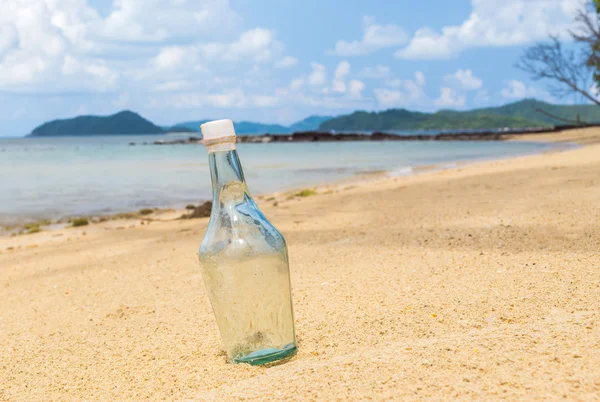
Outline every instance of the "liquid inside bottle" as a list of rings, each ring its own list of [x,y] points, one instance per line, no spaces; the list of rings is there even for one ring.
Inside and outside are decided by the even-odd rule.
[[[264,364],[289,357],[296,353],[296,345],[290,283],[287,248],[284,238],[264,216],[249,194],[235,146],[235,138],[231,121],[227,120],[208,123],[202,126],[204,141],[208,148],[213,188],[213,204],[209,225],[199,253],[203,276],[229,362],[237,363]],[[210,135],[216,131],[219,136]]]

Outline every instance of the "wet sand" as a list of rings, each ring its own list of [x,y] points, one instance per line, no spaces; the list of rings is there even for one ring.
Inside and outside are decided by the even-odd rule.
[[[285,193],[259,206],[288,239],[300,353],[289,363],[268,368],[226,364],[195,255],[209,219],[154,221],[150,225],[134,220],[0,238],[0,400],[271,400],[458,399],[595,400],[600,394],[600,160],[600,129],[586,129],[550,135],[533,135],[529,140],[583,142],[585,146],[560,152],[473,164],[452,169],[334,187],[315,196],[289,199]]]

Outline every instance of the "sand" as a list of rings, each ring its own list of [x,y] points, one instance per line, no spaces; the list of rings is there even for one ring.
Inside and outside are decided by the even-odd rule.
[[[300,353],[289,363],[268,368],[226,364],[195,255],[209,220],[152,222],[149,226],[133,220],[119,227],[98,225],[0,239],[0,400],[350,400],[381,399],[428,400],[550,399],[597,400],[600,396],[600,144],[600,129],[591,129],[529,138],[535,140],[572,141],[582,137],[587,146],[565,151],[468,165],[453,169],[333,188],[328,194],[279,201],[278,207],[263,199],[260,207],[288,239]]]

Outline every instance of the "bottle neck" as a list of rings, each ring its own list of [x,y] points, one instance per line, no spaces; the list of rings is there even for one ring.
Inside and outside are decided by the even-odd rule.
[[[229,201],[242,200],[248,192],[241,164],[236,149],[232,149],[223,151],[209,152],[209,161],[213,191],[213,205],[217,206]]]

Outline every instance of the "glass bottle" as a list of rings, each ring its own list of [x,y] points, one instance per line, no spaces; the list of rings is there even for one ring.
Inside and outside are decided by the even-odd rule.
[[[290,277],[286,242],[277,229],[266,219],[253,200],[248,190],[235,146],[235,133],[232,120],[220,120],[202,124],[203,142],[208,149],[213,191],[213,202],[209,225],[199,252],[203,277],[229,362],[259,365],[290,357],[297,353],[291,295]]]

